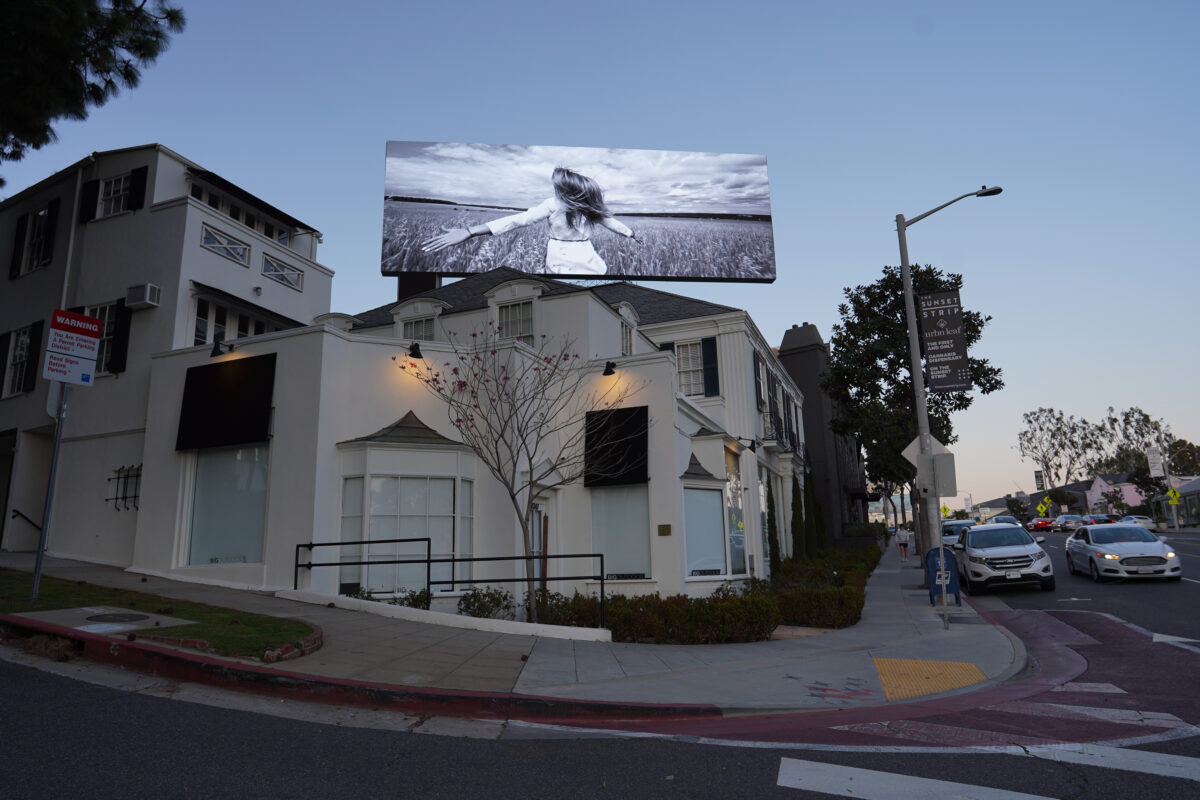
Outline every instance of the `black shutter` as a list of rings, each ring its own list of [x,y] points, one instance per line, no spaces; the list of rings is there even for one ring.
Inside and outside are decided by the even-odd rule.
[[[84,183],[81,188],[78,221],[80,223],[86,223],[95,218],[97,210],[99,191],[99,180],[92,180]]]
[[[26,368],[22,390],[27,393],[33,391],[40,373],[41,351],[41,339],[45,321],[39,320],[31,326],[29,345],[26,362]]]
[[[114,324],[113,334],[106,371],[112,374],[122,373],[126,370],[132,314],[131,310],[125,306],[125,301],[121,298],[117,303]],[[104,365],[97,365],[98,371],[102,370]]]
[[[29,214],[22,214],[17,218],[12,260],[10,264],[9,279],[11,280],[19,278],[29,218]]]
[[[11,331],[0,335],[0,393],[2,393],[7,383],[7,372],[9,361],[9,349],[11,338]]]
[[[757,408],[760,412],[764,407],[765,401],[760,372],[761,359],[756,350],[753,354],[753,366]]]
[[[132,170],[130,174],[130,193],[127,206],[128,210],[137,210],[144,207],[147,188],[148,167],[143,166]]]
[[[673,342],[667,342],[659,345],[659,351],[667,351],[674,352],[675,348]]]
[[[701,339],[703,372],[704,396],[709,397],[720,395],[716,340],[715,336]]]
[[[265,355],[238,359],[188,368],[186,374],[175,450],[187,450],[266,442],[269,438],[276,359],[275,352]]]
[[[640,484],[648,483],[648,406],[587,412],[585,423],[585,460],[584,483],[586,487]]]
[[[48,204],[45,225],[45,229],[41,263],[48,263],[52,260],[56,234],[57,218],[59,213],[60,203],[60,198],[55,198]]]

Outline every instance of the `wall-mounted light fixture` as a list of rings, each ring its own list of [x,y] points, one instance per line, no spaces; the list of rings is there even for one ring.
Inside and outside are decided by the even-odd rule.
[[[602,374],[604,376],[611,376],[615,374],[616,364],[612,361],[607,361],[604,370]]]
[[[225,352],[233,352],[235,348],[234,343],[221,340],[215,340],[210,354],[210,358],[220,357]]]
[[[419,341],[415,340],[411,343],[408,354],[411,358],[423,358],[419,345]]]

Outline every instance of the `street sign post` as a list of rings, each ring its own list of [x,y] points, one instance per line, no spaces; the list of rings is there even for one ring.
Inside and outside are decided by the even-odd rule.
[[[55,435],[38,548],[36,557],[31,599],[37,600],[49,528],[55,480],[63,428],[68,406],[71,384],[92,386],[99,346],[103,331],[103,320],[56,308],[51,315],[49,340],[46,348],[42,377],[61,384],[56,417]]]

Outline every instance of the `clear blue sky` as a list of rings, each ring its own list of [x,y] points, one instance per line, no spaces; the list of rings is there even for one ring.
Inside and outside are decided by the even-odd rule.
[[[333,309],[352,313],[376,306],[395,289],[379,272],[385,143],[389,140],[452,141],[662,149],[767,155],[779,277],[773,285],[659,284],[660,288],[747,308],[772,344],[793,324],[812,321],[828,339],[844,287],[876,281],[884,265],[898,263],[895,214],[912,217],[983,184],[1004,186],[1000,197],[965,200],[909,229],[911,260],[964,274],[963,304],[993,317],[977,352],[1002,368],[1007,386],[956,417],[958,486],[977,501],[1032,487],[1033,467],[1014,450],[1022,413],[1045,405],[1091,419],[1134,405],[1168,421],[1176,435],[1200,442],[1200,373],[1195,358],[1200,298],[1197,251],[1200,127],[1200,4],[1193,2],[805,2],[653,2],[361,2],[181,0],[189,24],[133,91],[124,91],[85,121],[59,124],[59,141],[15,164],[0,164],[8,196],[93,151],[160,142],[323,231],[320,261],[335,270]]]

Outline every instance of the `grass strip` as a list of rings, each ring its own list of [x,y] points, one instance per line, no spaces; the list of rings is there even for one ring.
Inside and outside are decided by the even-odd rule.
[[[206,640],[214,653],[226,656],[261,658],[265,652],[290,644],[300,646],[301,640],[315,632],[311,626],[299,620],[261,615],[205,604],[173,599],[142,592],[104,587],[92,584],[43,576],[39,585],[39,598],[31,601],[33,575],[22,571],[0,568],[0,613],[5,614],[34,612],[103,605],[135,610],[145,613],[167,615],[189,620],[195,624],[153,628],[132,632],[138,634]]]

